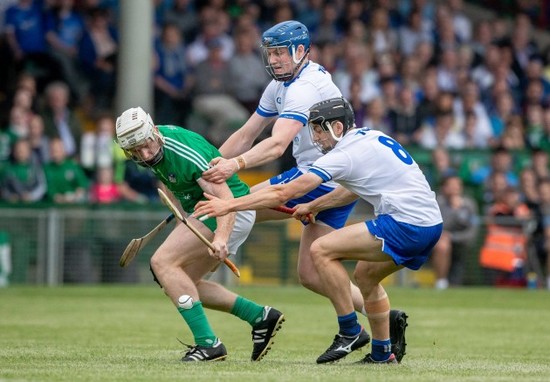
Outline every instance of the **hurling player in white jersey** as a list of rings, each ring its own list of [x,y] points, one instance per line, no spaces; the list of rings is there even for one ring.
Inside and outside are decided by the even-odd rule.
[[[280,184],[285,183],[307,172],[311,164],[322,155],[312,142],[307,126],[310,106],[320,101],[341,96],[341,92],[333,82],[330,74],[320,65],[309,60],[310,41],[308,29],[298,21],[285,21],[274,26],[262,33],[262,51],[267,70],[273,79],[265,89],[256,110],[242,127],[230,136],[219,150],[224,158],[215,158],[211,163],[212,167],[202,174],[205,180],[217,183],[223,182],[239,170],[263,165],[280,158],[292,141],[293,147],[293,155],[296,160],[297,166],[251,188],[252,193],[271,184]],[[354,205],[354,201],[346,205],[324,211],[317,216],[317,223],[304,225],[301,238],[298,261],[298,276],[302,285],[319,294],[326,296],[324,287],[311,260],[309,249],[314,240],[336,229],[343,227]],[[337,185],[331,182],[327,182],[301,198],[292,200],[285,204],[293,208],[296,204],[308,202],[333,190]],[[290,216],[271,210],[264,210],[257,213],[256,221],[287,219]],[[363,300],[358,287],[351,284],[351,291],[355,309],[364,313]],[[253,146],[254,142],[264,129],[275,120],[270,136]]]
[[[246,196],[230,200],[223,200],[207,195],[209,201],[198,202],[194,216],[220,216],[232,211],[267,208],[279,205],[290,199],[303,195],[324,182],[333,180],[342,185],[331,193],[296,207],[295,217],[303,218],[309,214],[316,214],[325,209],[347,204],[358,197],[374,205],[375,219],[344,227],[319,238],[313,242],[310,250],[313,263],[338,316],[339,330],[332,345],[317,359],[318,363],[332,362],[367,344],[371,339],[358,322],[349,291],[350,279],[340,260],[358,260],[354,273],[354,277],[362,293],[372,334],[372,351],[359,363],[376,363],[393,364],[401,361],[405,345],[404,330],[390,329],[390,301],[380,282],[387,276],[405,267],[416,271],[426,262],[442,231],[442,217],[435,196],[418,165],[397,141],[379,131],[355,127],[353,111],[348,101],[341,97],[317,103],[310,110],[309,125],[313,140],[326,154],[315,162],[307,173],[284,185],[273,185]]]

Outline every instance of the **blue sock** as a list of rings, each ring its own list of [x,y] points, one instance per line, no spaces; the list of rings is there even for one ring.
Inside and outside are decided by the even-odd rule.
[[[378,361],[385,361],[390,357],[391,353],[391,343],[390,339],[383,340],[379,340],[373,339],[372,342],[372,347],[371,356],[373,360]]]
[[[349,314],[342,316],[338,316],[339,330],[339,334],[346,336],[355,336],[361,332],[361,326],[358,321],[356,313],[353,312]]]

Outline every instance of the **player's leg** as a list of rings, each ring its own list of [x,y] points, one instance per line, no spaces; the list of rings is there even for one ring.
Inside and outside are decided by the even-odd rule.
[[[442,230],[442,224],[429,227],[422,227],[396,221],[390,215],[379,215],[375,221],[368,221],[360,227],[367,231],[362,234],[358,231],[358,244],[362,242],[367,251],[353,258],[364,261],[358,262],[354,276],[365,298],[365,305],[373,336],[372,353],[363,359],[362,363],[389,363],[393,364],[399,362],[405,353],[405,329],[407,325],[405,312],[399,311],[391,311],[388,297],[380,282],[390,274],[404,267],[417,270],[426,262],[433,248],[440,238]]]
[[[387,293],[380,283],[384,278],[402,268],[394,263],[393,260],[382,262],[375,262],[359,261],[354,272],[354,277],[364,295],[368,321],[371,329],[372,343],[372,351],[363,359],[362,363],[374,363],[378,362],[389,363],[397,363],[396,357],[392,352],[392,345],[390,329],[390,302]],[[404,328],[402,328],[402,333],[399,334],[398,346],[400,350],[400,360],[404,353]]]
[[[303,227],[303,228],[300,240],[299,253],[297,268],[298,278],[301,285],[314,292],[327,297],[325,290],[318,273],[312,262],[310,251],[311,244],[318,238],[335,230],[328,226],[320,224],[310,224]]]
[[[268,352],[273,344],[273,338],[281,328],[285,318],[282,312],[270,306],[264,306],[250,300],[243,296],[235,294],[221,285],[207,280],[201,280],[198,285],[198,289],[205,307],[229,313],[249,323],[252,329],[251,331],[253,344],[253,348],[251,358],[252,361],[260,361]]]
[[[285,319],[283,314],[278,310],[272,307],[260,305],[255,302],[234,293],[219,284],[203,279],[197,283],[197,287],[202,300],[205,306],[209,308],[227,312],[249,323],[252,328],[253,351],[251,357],[252,361],[258,361],[262,359],[271,347],[273,343],[273,338],[281,327]],[[236,214],[234,227],[228,242],[228,248],[230,253],[236,253],[238,249],[247,238],[253,226],[255,219],[256,211],[241,211]]]
[[[347,274],[340,261],[346,259],[364,260],[358,262],[355,274],[355,278],[365,298],[365,307],[372,333],[372,353],[366,356],[363,362],[373,362],[396,363],[395,357],[391,352],[392,347],[389,322],[390,308],[388,296],[379,283],[390,274],[402,268],[394,263],[390,256],[382,252],[382,242],[371,235],[364,223],[360,223],[343,228],[317,240],[312,247],[313,258],[324,282],[330,286],[335,308],[339,316],[339,323],[345,317],[349,316],[350,306],[349,301],[345,300],[347,293],[342,293],[344,287],[338,288],[337,284],[346,285],[342,275]],[[340,279],[333,277],[336,269],[341,275],[336,274]]]
[[[300,244],[298,262],[298,276],[301,285],[314,292],[327,297],[322,281],[319,276],[316,268],[312,263],[310,251],[311,245],[315,240],[335,230],[327,225],[319,224],[309,224],[303,228]],[[365,314],[363,298],[361,293],[358,287],[350,281],[350,291],[355,311]]]
[[[324,211],[320,214],[319,224],[309,224],[305,226],[302,232],[300,243],[297,270],[300,284],[312,291],[318,294],[325,296],[324,287],[311,260],[309,249],[314,240],[334,230],[333,226],[337,228],[343,227],[347,218],[352,208],[333,209]],[[277,176],[256,185],[251,188],[251,192],[255,192],[272,184],[288,182],[301,174],[296,167]],[[267,209],[257,211],[256,222],[271,220],[279,220],[289,218],[287,214]],[[355,310],[365,315],[362,295],[358,287],[350,282],[350,289]],[[319,187],[319,188],[297,200],[291,201],[295,204],[310,201],[332,190],[327,187]]]
[[[381,251],[381,241],[375,239],[369,232],[364,222],[347,226],[316,239],[311,246],[311,254],[314,266],[319,274],[321,281],[326,287],[327,295],[332,302],[338,314],[342,314],[353,310],[353,303],[351,297],[348,272],[342,265],[341,260],[346,259],[382,262],[391,260],[390,256]]]
[[[435,285],[436,289],[447,289],[449,285],[448,276],[451,265],[452,247],[451,237],[449,232],[443,231],[440,239],[434,248],[431,258],[436,277],[436,283]]]
[[[157,250],[151,259],[151,268],[157,280],[163,289],[166,295],[170,298],[189,327],[194,337],[195,346],[190,346],[190,349],[182,359],[184,361],[202,361],[221,360],[226,358],[227,354],[225,347],[215,334],[205,314],[196,285],[202,276],[215,266],[218,261],[208,255],[206,247],[188,228],[181,224],[174,229],[163,243]],[[209,235],[205,230],[204,234]]]
[[[381,245],[375,241],[369,233],[364,223],[359,223],[337,230],[319,238],[311,245],[311,255],[313,263],[319,274],[321,281],[326,287],[327,296],[332,302],[338,316],[339,333],[335,337],[332,345],[317,359],[317,363],[331,362],[347,356],[350,352],[366,345],[370,339],[358,321],[351,296],[350,281],[348,273],[340,260],[347,259],[363,260],[368,258],[374,261],[388,261],[390,257],[381,252]]]

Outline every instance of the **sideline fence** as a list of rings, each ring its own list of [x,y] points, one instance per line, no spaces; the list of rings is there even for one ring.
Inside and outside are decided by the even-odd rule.
[[[149,272],[148,260],[170,231],[171,226],[164,230],[148,244],[127,268],[119,268],[119,259],[129,241],[148,232],[166,217],[167,211],[159,205],[137,206],[123,206],[33,207],[0,208],[0,231],[11,252],[10,262],[2,261],[11,271],[7,278],[9,284],[31,284],[58,285],[66,283],[136,283],[151,282],[152,278]],[[241,279],[237,279],[222,266],[212,277],[225,284],[297,284],[298,280],[296,269],[301,227],[298,221],[290,219],[283,221],[258,223],[234,260],[241,270]],[[486,234],[486,226],[482,224],[472,252],[463,254],[465,271],[464,284],[469,285],[483,285],[489,283],[486,272],[479,265],[479,250]],[[435,280],[429,264],[416,273],[404,270],[384,281],[390,285],[431,286]],[[345,262],[350,272],[355,263]]]

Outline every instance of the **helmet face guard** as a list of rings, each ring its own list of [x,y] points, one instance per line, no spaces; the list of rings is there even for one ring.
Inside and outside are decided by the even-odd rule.
[[[308,121],[309,130],[313,142],[324,154],[331,150],[334,146],[327,148],[323,148],[321,144],[314,139],[316,133],[315,128],[319,125],[323,132],[328,132],[335,142],[339,142],[347,132],[355,127],[354,113],[351,104],[343,97],[329,99],[315,104],[310,109],[310,115]],[[333,123],[335,120],[343,124],[343,130],[341,136],[336,136],[336,135],[333,129]]]
[[[140,144],[134,147],[126,149],[123,149],[125,154],[127,158],[133,160],[137,164],[143,167],[152,167],[158,164],[162,160],[164,156],[163,147],[163,139],[161,135],[156,132],[152,138],[148,138]],[[146,152],[150,154],[144,155],[143,153]]]
[[[308,123],[311,139],[315,147],[324,154],[325,154],[332,150],[336,144],[341,138],[336,137],[332,127],[332,122],[335,122],[335,120],[331,121],[325,120],[320,121],[311,121]],[[326,134],[322,140],[316,138],[317,133],[315,129],[319,126],[323,133],[327,133],[328,132],[335,142],[333,144],[324,146],[322,143],[323,142],[330,138]]]
[[[291,80],[295,76],[298,69],[304,61],[308,54],[310,49],[310,42],[309,33],[306,26],[296,21],[285,21],[274,26],[263,33],[261,46],[262,56],[265,66],[267,72],[274,80],[283,82]],[[281,63],[284,65],[289,64],[293,67],[288,71],[283,73],[277,74],[275,69],[270,63],[270,55],[275,54],[282,57],[283,53],[287,51],[293,63]],[[304,45],[304,52],[302,57],[297,57],[297,52],[300,45]]]

